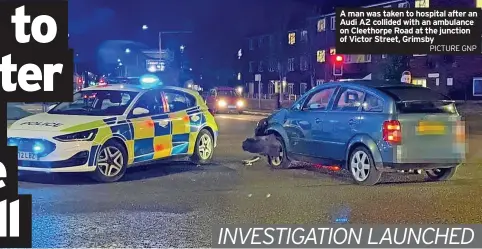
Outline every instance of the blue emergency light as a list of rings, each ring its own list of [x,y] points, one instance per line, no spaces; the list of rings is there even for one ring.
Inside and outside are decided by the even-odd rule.
[[[144,74],[146,75],[142,75],[139,79],[140,84],[144,87],[152,87],[160,85],[162,85],[162,83],[158,77],[156,75],[152,74]]]

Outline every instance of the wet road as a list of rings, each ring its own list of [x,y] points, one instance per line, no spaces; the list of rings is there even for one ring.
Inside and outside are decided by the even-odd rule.
[[[217,119],[221,130],[220,138],[213,165],[198,167],[180,162],[159,164],[130,170],[123,181],[111,184],[97,184],[80,175],[26,175],[21,177],[20,193],[33,193],[33,237],[34,247],[209,247],[211,243],[211,226],[215,224],[238,223],[267,224],[324,224],[347,219],[349,223],[480,223],[482,219],[482,173],[479,164],[469,164],[460,168],[453,180],[446,182],[423,182],[423,175],[386,175],[382,184],[370,187],[357,186],[352,184],[347,174],[342,172],[336,173],[308,168],[272,171],[262,161],[252,166],[243,166],[240,161],[251,156],[241,150],[241,143],[247,136],[251,136],[256,122],[260,117],[243,115],[237,116],[219,115]],[[481,137],[472,137],[470,146],[473,151],[469,156],[471,163],[482,159],[482,153],[476,153],[477,139],[482,142]]]

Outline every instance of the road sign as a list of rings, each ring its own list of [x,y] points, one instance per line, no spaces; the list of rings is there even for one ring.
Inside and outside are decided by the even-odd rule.
[[[261,80],[261,74],[255,74],[255,81],[256,81],[260,82]]]

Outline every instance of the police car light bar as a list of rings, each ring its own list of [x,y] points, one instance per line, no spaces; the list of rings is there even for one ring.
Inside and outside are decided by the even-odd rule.
[[[149,87],[156,86],[161,84],[160,80],[156,75],[152,74],[148,74],[141,76],[139,79],[141,85],[144,86]]]

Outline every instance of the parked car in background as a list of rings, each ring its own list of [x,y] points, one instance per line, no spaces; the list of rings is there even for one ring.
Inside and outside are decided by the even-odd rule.
[[[281,144],[279,156],[268,157],[269,165],[274,168],[287,168],[292,160],[325,165],[337,165],[349,171],[355,182],[364,185],[373,185],[378,183],[383,172],[411,172],[420,173],[425,171],[431,180],[447,180],[453,176],[457,167],[465,158],[465,127],[461,117],[457,112],[454,102],[447,97],[428,88],[396,82],[392,83],[360,80],[352,82],[337,82],[324,84],[313,89],[305,94],[288,109],[283,109],[271,115],[268,119],[266,134],[275,134]]]
[[[237,113],[242,114],[246,107],[246,101],[236,89],[231,87],[217,87],[212,89],[211,89],[206,99],[206,104],[207,102],[208,107],[216,113]]]

